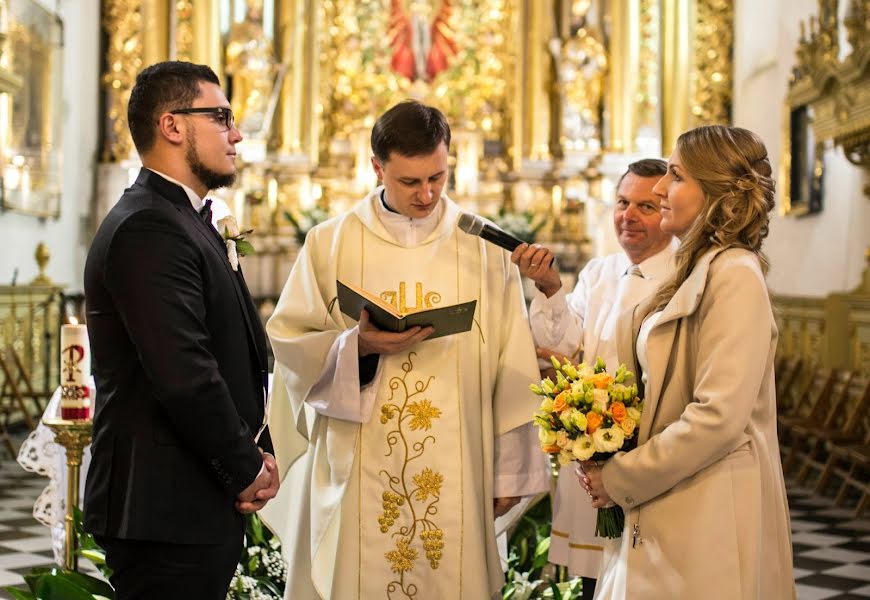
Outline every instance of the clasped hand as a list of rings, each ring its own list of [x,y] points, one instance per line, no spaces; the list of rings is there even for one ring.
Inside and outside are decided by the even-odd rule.
[[[434,332],[434,328],[430,326],[425,327],[415,326],[401,333],[397,333],[380,330],[371,323],[367,310],[362,310],[358,326],[359,328],[358,349],[360,358],[371,354],[382,354],[386,355],[404,352],[425,339]]]
[[[267,502],[277,495],[280,483],[276,460],[273,455],[260,449],[261,454],[263,457],[264,467],[254,481],[238,495],[235,506],[238,511],[243,514],[253,513],[263,508]]]
[[[575,473],[581,485],[588,492],[593,508],[603,508],[613,501],[603,486],[602,469],[595,461],[582,461],[575,468]]]

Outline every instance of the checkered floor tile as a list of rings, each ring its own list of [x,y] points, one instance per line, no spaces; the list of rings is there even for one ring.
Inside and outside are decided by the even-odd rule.
[[[788,491],[792,522],[795,576],[798,600],[849,600],[870,599],[870,514],[855,520],[853,509],[836,507],[831,499],[818,496],[795,486],[790,486]],[[33,568],[54,566],[49,531],[32,517],[32,504],[46,484],[45,478],[25,471],[4,453],[0,459],[0,598],[12,598],[1,589],[6,586],[24,587],[22,576]],[[91,564],[83,560],[79,566],[84,572],[96,573]]]

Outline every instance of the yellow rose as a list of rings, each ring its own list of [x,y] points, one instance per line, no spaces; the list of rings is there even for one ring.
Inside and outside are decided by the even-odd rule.
[[[625,419],[618,424],[627,437],[631,437],[633,434],[637,425],[636,421],[629,417],[625,417]]]
[[[641,411],[634,407],[630,407],[626,409],[627,416],[636,422],[639,422],[641,415]]]

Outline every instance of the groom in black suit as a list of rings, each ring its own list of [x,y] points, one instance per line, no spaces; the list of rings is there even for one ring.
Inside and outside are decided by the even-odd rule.
[[[241,272],[228,259],[227,246],[210,221],[210,201],[202,201],[209,190],[232,184],[235,176],[235,146],[242,138],[215,74],[206,66],[166,61],[147,68],[138,75],[128,106],[128,124],[144,168],[102,223],[92,243],[84,271],[87,317],[97,392],[92,455],[84,497],[85,528],[104,546],[118,599],[223,598],[241,555],[245,513],[257,510],[278,492],[278,474],[264,420],[267,377],[265,336]]]

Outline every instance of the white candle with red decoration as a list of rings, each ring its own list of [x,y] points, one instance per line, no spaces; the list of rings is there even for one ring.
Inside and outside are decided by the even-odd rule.
[[[90,419],[90,390],[89,386],[90,376],[90,351],[86,326],[78,323],[75,318],[71,318],[70,323],[62,325],[60,343],[61,353],[60,357],[61,411],[61,419]]]

